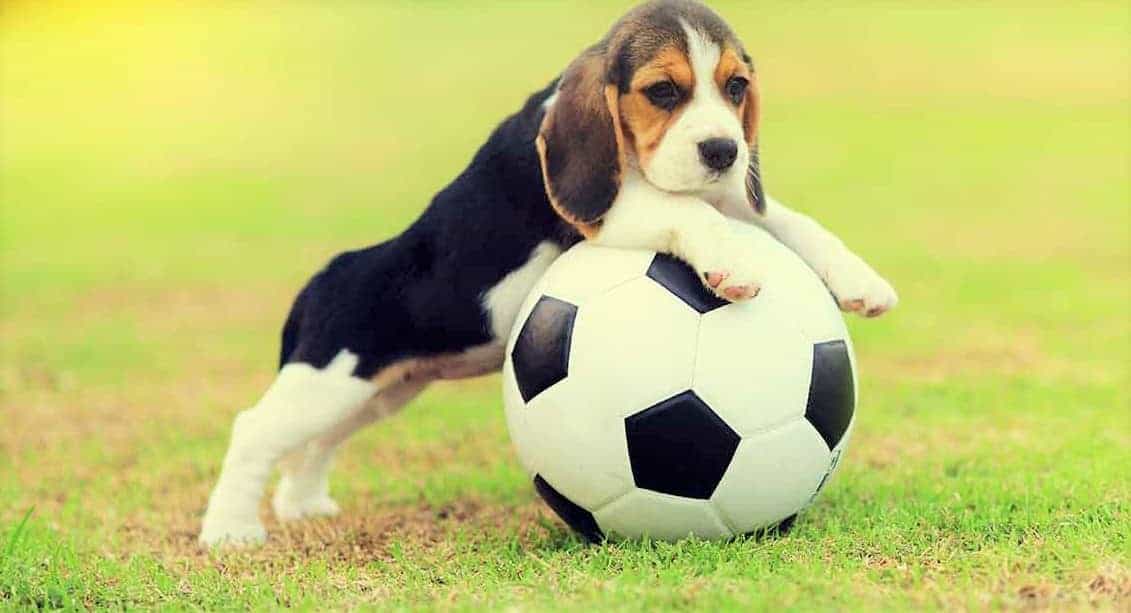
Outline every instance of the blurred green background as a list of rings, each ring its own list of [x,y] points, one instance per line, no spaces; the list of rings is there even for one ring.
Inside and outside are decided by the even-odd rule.
[[[348,517],[282,530],[283,540],[250,557],[217,561],[195,551],[191,542],[235,412],[252,403],[272,377],[279,327],[295,291],[332,253],[389,238],[410,223],[434,193],[461,170],[492,128],[605,31],[627,2],[4,2],[0,19],[0,524],[13,543],[0,567],[0,599],[25,604],[252,606],[381,604],[464,606],[965,606],[1128,602],[1128,396],[1129,10],[1119,2],[713,2],[744,40],[759,67],[764,103],[762,169],[770,193],[819,219],[892,280],[904,300],[897,311],[876,322],[852,321],[863,383],[859,436],[842,476],[791,537],[767,543],[627,545],[585,550],[541,511],[507,444],[495,378],[436,387],[399,417],[367,431],[343,454],[332,486]]]

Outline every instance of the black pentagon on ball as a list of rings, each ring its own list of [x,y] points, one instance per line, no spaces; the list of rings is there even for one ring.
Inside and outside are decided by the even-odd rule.
[[[686,391],[626,418],[625,425],[628,451],[635,484],[639,487],[662,493],[698,499],[709,499],[726,471],[741,439],[709,406],[692,391]]]
[[[554,488],[539,475],[535,475],[534,480],[535,489],[548,505],[565,523],[591,543],[601,542],[604,538],[602,531],[591,513],[568,499]]]
[[[664,254],[657,254],[651,263],[647,272],[647,276],[669,291],[686,304],[701,314],[726,306],[728,302],[716,296],[707,289],[692,268],[684,262],[670,255]]]
[[[831,450],[838,444],[848,428],[854,413],[855,395],[852,366],[846,343],[843,339],[814,344],[812,373],[805,416],[821,436]]]
[[[572,332],[577,313],[577,306],[551,296],[542,296],[531,311],[517,337],[511,356],[516,381],[523,400],[527,402],[567,376]]]

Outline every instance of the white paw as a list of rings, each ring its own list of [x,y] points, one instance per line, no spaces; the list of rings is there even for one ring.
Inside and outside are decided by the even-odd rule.
[[[271,501],[276,517],[281,521],[292,521],[310,517],[333,516],[340,513],[340,507],[328,494],[328,486],[324,480],[308,480],[284,474]]]
[[[276,494],[273,500],[273,507],[276,517],[281,521],[292,521],[314,517],[326,517],[338,515],[341,510],[339,505],[327,495],[313,496],[301,499],[296,499]]]
[[[733,302],[746,300],[756,297],[761,290],[762,282],[757,260],[743,242],[725,233],[720,236],[713,237],[712,246],[696,251],[700,256],[690,255],[688,259],[699,275],[703,284],[720,298]]]
[[[250,520],[233,518],[215,517],[206,514],[198,541],[202,545],[209,547],[239,547],[260,545],[266,541],[267,534],[265,529],[257,519]]]
[[[867,317],[876,317],[894,308],[899,300],[897,293],[891,285],[855,254],[845,253],[832,261],[823,275],[825,283],[836,299],[841,309],[847,312],[854,312]]]

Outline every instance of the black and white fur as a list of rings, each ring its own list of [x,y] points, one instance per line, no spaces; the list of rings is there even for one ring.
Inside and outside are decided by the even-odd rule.
[[[279,520],[336,514],[340,508],[329,496],[328,476],[335,449],[356,430],[401,408],[431,381],[492,373],[502,365],[505,340],[527,291],[560,253],[584,238],[573,220],[567,221],[549,201],[536,141],[548,112],[558,103],[559,81],[530,96],[524,106],[494,131],[463,173],[436,195],[421,217],[400,235],[379,245],[338,255],[300,291],[284,327],[278,377],[260,401],[237,415],[223,469],[210,498],[199,541],[208,545],[262,542],[267,536],[258,515],[259,501],[276,465],[283,475],[272,502]],[[815,221],[768,198],[756,211],[746,200],[746,148],[730,173],[715,177],[700,171],[694,145],[706,137],[742,138],[741,126],[711,91],[697,91],[682,124],[673,127],[646,173],[629,158],[613,201],[590,240],[606,245],[664,251],[682,257],[703,274],[726,270],[728,282],[758,288],[760,263],[744,256],[743,243],[727,231],[726,215],[759,224],[800,255],[819,273],[844,307],[873,315],[894,307],[897,297],[889,284]],[[690,18],[680,20],[692,66],[701,71],[713,67],[720,51],[711,37]],[[685,10],[687,3],[655,3]]]

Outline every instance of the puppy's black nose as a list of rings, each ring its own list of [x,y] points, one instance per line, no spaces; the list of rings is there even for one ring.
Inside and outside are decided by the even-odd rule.
[[[712,138],[698,143],[701,160],[709,168],[716,171],[724,171],[733,165],[737,157],[738,145],[734,140],[725,138]]]

